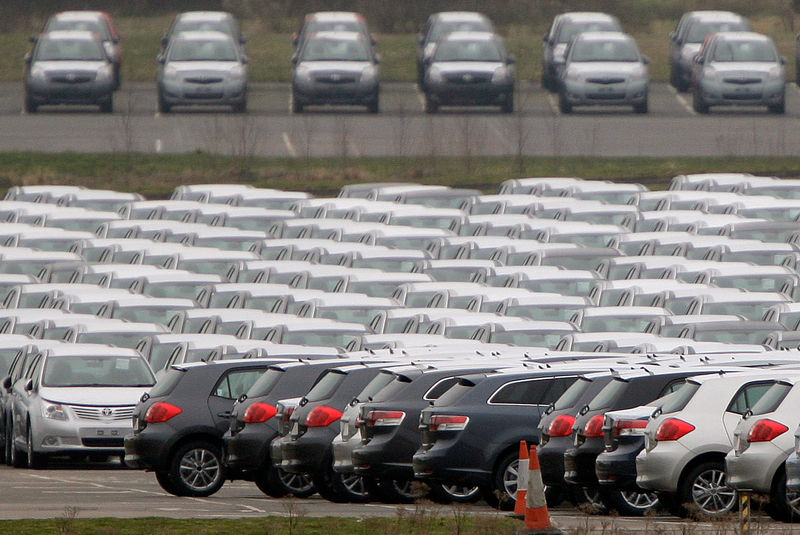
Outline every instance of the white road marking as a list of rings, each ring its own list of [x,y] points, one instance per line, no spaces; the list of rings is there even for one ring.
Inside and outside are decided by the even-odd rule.
[[[547,92],[546,96],[548,103],[552,111],[556,115],[561,115],[561,114],[556,97],[551,93]]]
[[[418,92],[416,95],[418,100],[421,108],[424,112],[425,108],[425,100],[424,93]]]
[[[260,513],[267,513],[267,511],[256,507],[244,504],[239,504],[243,507],[253,512]]]
[[[676,99],[687,112],[692,115],[699,115],[694,110],[685,97],[681,94],[670,84],[668,84],[667,87],[672,92]]]
[[[281,136],[285,147],[287,151],[292,158],[296,158],[298,156],[296,148],[293,143],[288,133],[284,131]]]
[[[161,153],[163,149],[163,143],[162,139],[158,138],[160,139],[156,139],[155,144],[155,149],[156,153]]]

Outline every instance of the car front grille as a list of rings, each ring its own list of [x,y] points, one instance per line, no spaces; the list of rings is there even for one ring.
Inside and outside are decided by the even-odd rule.
[[[318,82],[332,84],[339,84],[356,83],[356,76],[352,74],[338,73],[324,73],[316,76],[315,79]]]
[[[77,417],[82,420],[97,421],[130,421],[133,415],[134,410],[134,406],[112,407],[100,407],[78,406],[71,406],[72,410]]]
[[[725,78],[723,79],[725,83],[740,85],[744,85],[761,83],[763,79],[756,77],[731,77],[729,78]]]
[[[616,77],[594,77],[592,78],[587,78],[587,82],[597,84],[608,85],[613,84],[624,83],[626,78]]]
[[[466,73],[451,73],[445,75],[445,79],[450,83],[467,84],[485,83],[491,81],[491,74],[487,73],[472,73],[468,72]]]
[[[761,99],[763,95],[759,92],[757,93],[751,92],[746,93],[723,93],[723,98],[730,100],[754,100]]]
[[[124,447],[124,439],[120,437],[118,438],[102,438],[81,438],[82,445],[86,447],[103,448],[120,448]]]
[[[96,73],[57,73],[50,76],[51,81],[66,84],[79,84],[93,81],[96,77]]]
[[[223,78],[219,77],[187,77],[184,81],[188,83],[208,85],[207,84],[219,83],[223,82]]]

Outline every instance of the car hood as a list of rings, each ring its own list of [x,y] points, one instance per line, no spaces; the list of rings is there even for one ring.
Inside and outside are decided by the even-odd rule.
[[[372,64],[366,61],[306,61],[299,64],[299,66],[305,69],[310,73],[329,72],[360,74],[366,67]]]
[[[216,74],[227,73],[241,64],[237,62],[227,61],[193,61],[189,62],[173,61],[166,65],[180,74]]]
[[[49,73],[56,72],[77,72],[82,71],[95,72],[108,63],[104,61],[38,61],[34,63],[35,67]]]
[[[111,406],[136,405],[143,393],[151,387],[41,387],[39,393],[41,398],[53,402],[73,405],[96,406]]]
[[[712,65],[715,70],[721,74],[728,75],[740,75],[744,76],[753,75],[766,75],[778,65],[777,63],[767,62],[713,62]]]
[[[576,73],[584,75],[607,76],[618,76],[625,77],[637,72],[641,72],[642,64],[638,62],[575,62],[568,64],[567,69],[568,73]]]
[[[503,65],[503,63],[499,62],[457,61],[450,62],[436,62],[432,64],[441,71],[443,74],[464,72],[481,73],[494,73],[495,70]]]

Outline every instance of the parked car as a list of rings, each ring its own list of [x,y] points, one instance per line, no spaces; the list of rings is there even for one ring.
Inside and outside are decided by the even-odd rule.
[[[173,21],[168,31],[162,38],[162,47],[166,48],[172,38],[182,32],[189,31],[216,31],[224,33],[230,36],[235,41],[241,45],[246,44],[246,38],[240,29],[239,23],[231,13],[220,11],[191,11],[178,14]]]
[[[293,63],[291,105],[293,113],[302,113],[306,105],[327,104],[364,105],[371,114],[379,112],[380,92],[380,78],[379,61],[369,41],[360,32],[328,31],[315,33],[307,37],[302,46],[292,58]]]
[[[122,55],[121,37],[117,31],[109,14],[104,12],[88,10],[84,11],[64,11],[53,14],[48,19],[44,28],[44,33],[65,30],[85,30],[90,31],[100,36],[107,56],[113,62],[114,76],[114,88],[119,89],[121,81],[121,71]]]
[[[648,101],[649,77],[647,65],[649,61],[647,57],[641,54],[636,43],[632,37],[623,33],[603,32],[584,32],[575,37],[568,47],[563,70],[559,79],[559,108],[562,113],[570,113],[575,106],[588,105],[631,105],[636,113],[648,113]]]
[[[490,19],[481,13],[461,11],[435,13],[429,16],[423,29],[417,36],[417,49],[416,53],[417,79],[420,88],[424,86],[425,65],[426,59],[430,58],[440,40],[449,33],[457,31],[474,31],[494,33],[494,27]]]
[[[133,431],[124,437],[125,463],[131,467],[154,472],[159,485],[167,492],[179,496],[210,496],[222,487],[227,477],[222,451],[222,437],[230,424],[229,418],[234,401],[247,391],[275,360],[265,359],[246,359],[196,363],[173,366],[150,391],[142,395],[133,412]]]
[[[140,354],[133,350],[93,344],[60,344],[37,352],[26,365],[22,374],[11,387],[10,460],[14,466],[41,467],[52,456],[122,457],[123,452],[123,436],[131,430],[133,408],[137,399],[156,382],[153,372]]]
[[[424,88],[426,113],[436,113],[441,105],[499,105],[503,113],[512,113],[514,109],[514,95],[515,77],[514,68],[515,58],[507,53],[502,39],[495,34],[487,32],[453,32],[444,36],[435,48],[431,56],[425,60]]]
[[[700,11],[691,11],[683,14],[674,31],[670,33],[670,83],[679,91],[684,92],[690,89],[692,63],[694,58],[707,36],[716,32],[729,31],[747,31],[751,29],[748,21],[740,15],[732,12],[704,10]]]
[[[622,27],[615,16],[603,13],[591,12],[569,12],[556,15],[543,39],[541,83],[544,88],[554,92],[558,91],[559,85],[560,72],[564,65],[568,45],[573,37],[585,31],[622,31]]]
[[[304,17],[303,24],[299,32],[292,35],[292,43],[295,50],[301,49],[307,38],[312,34],[324,31],[337,31],[356,32],[360,34],[374,47],[377,43],[377,38],[369,30],[365,17],[359,13],[340,11],[322,11],[308,14]]]
[[[25,56],[25,112],[36,113],[40,105],[61,104],[87,104],[98,105],[102,113],[113,113],[113,92],[115,88],[114,65],[107,55],[100,36],[92,31],[55,31],[43,34],[37,39],[32,52]]]
[[[784,66],[785,60],[780,56],[774,43],[770,37],[752,32],[721,32],[713,35],[695,60],[698,64],[695,83],[693,89],[693,109],[699,113],[708,113],[711,106],[724,105],[765,105],[771,113],[781,114],[785,113],[785,90],[786,78]]]
[[[157,59],[159,65],[157,78],[158,90],[158,108],[161,113],[169,113],[174,105],[213,105],[217,106],[230,105],[234,112],[241,113],[246,111],[247,103],[247,86],[248,82],[247,59],[238,43],[229,35],[216,31],[187,31],[176,35]]]

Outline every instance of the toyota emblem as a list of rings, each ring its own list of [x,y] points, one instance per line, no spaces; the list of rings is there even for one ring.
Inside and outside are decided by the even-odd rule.
[[[113,412],[114,411],[110,408],[105,408],[101,410],[103,416],[108,417],[112,416]]]
[[[338,73],[335,73],[331,75],[331,80],[335,82],[337,82],[339,81],[341,77]]]
[[[68,73],[67,75],[67,79],[70,81],[75,81],[76,77],[76,74],[72,73]]]
[[[470,74],[464,74],[462,79],[466,82],[470,82],[473,80],[473,76]]]

